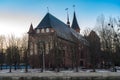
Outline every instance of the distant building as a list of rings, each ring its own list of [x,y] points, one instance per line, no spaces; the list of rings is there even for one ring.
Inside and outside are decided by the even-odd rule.
[[[89,48],[89,52],[90,58],[89,56],[90,59],[91,67],[93,67],[93,65],[99,68],[103,67],[102,66],[103,59],[101,58],[103,58],[101,52],[101,48],[100,39],[96,32],[92,30],[89,35],[85,37],[89,42],[89,46],[90,44]]]
[[[71,26],[70,28],[70,23],[68,18],[67,24],[64,23],[49,13],[47,13],[43,19],[41,21],[36,28],[33,28],[33,25],[31,24],[28,34],[29,34],[28,47],[28,49],[30,57],[30,65],[34,68],[42,67],[43,66],[46,68],[54,68],[58,67],[65,68],[82,67],[89,67],[90,63],[89,48],[89,44],[87,40],[81,35],[80,34],[80,28],[77,21],[75,12],[74,11],[73,21]]]

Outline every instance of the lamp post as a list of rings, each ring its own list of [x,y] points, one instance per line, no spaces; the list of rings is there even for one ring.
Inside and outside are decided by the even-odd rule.
[[[45,45],[43,41],[43,52],[42,53],[43,57],[42,55],[43,59],[42,57],[43,61],[43,71],[45,71],[45,53],[44,55],[45,51]]]
[[[40,41],[40,45],[39,45],[41,50],[42,56],[42,68],[41,72],[44,72],[45,70],[45,42],[44,41]]]

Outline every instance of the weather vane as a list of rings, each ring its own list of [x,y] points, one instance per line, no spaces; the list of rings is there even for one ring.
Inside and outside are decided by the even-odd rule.
[[[47,6],[47,10],[49,14],[49,8]]]
[[[69,19],[68,8],[64,9],[67,11],[67,24],[69,25],[70,24]]]
[[[64,9],[67,11],[67,16],[68,14],[68,8]]]
[[[64,9],[67,11],[68,11],[68,8]]]
[[[73,5],[73,8],[75,12],[75,5]]]

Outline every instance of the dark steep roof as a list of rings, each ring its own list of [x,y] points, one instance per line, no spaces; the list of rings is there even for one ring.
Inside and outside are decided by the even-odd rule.
[[[86,43],[85,39],[74,30],[70,28],[64,23],[49,13],[48,12],[45,16],[36,28],[37,29],[46,28],[50,27],[48,28],[52,28],[56,31],[57,35],[58,36],[62,38],[70,41],[75,42],[75,40],[73,38],[74,35],[78,40],[83,41],[83,43]],[[77,36],[75,36],[76,33]]]
[[[85,45],[89,46],[89,42],[81,35],[71,28],[70,29],[70,30],[73,36],[74,36],[81,42]]]
[[[31,22],[30,28],[28,32],[29,34],[34,33],[34,31],[32,23]]]
[[[74,13],[73,20],[71,28],[74,29],[80,29],[76,18],[75,11]]]
[[[59,37],[72,41],[74,41],[71,36],[72,36],[70,31],[67,25],[55,17],[49,13],[48,12],[39,24],[36,29],[41,28],[48,28],[49,27],[55,29],[56,32]]]
[[[37,27],[38,28],[51,28],[52,27],[51,23],[51,19],[50,19],[52,15],[49,13],[48,12],[42,20]]]

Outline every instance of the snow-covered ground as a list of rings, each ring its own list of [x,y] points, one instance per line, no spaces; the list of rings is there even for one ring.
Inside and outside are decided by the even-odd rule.
[[[25,69],[19,69],[15,70],[13,69],[12,68],[11,73],[25,73]],[[41,73],[41,70],[39,69],[28,69],[28,73]],[[110,72],[112,72],[110,70],[102,69],[96,69],[96,72],[100,73],[107,72],[105,73]],[[64,70],[60,71],[60,73],[74,73],[76,71],[74,70]],[[94,71],[91,69],[82,69],[78,71],[79,73],[82,72],[87,72],[85,73],[89,72],[87,73]],[[0,70],[0,73],[9,73],[9,69],[2,69],[4,70]],[[52,72],[56,72],[54,71],[45,70],[44,72],[48,73]],[[120,72],[120,70],[117,70],[117,72]]]
[[[71,71],[70,70],[68,71],[69,70],[65,71],[56,72],[54,71],[48,71],[40,72],[40,70],[38,69],[31,69],[27,70],[30,72],[27,73],[23,72],[25,71],[21,69],[20,71],[20,69],[15,71],[16,70],[12,70],[12,71],[10,74],[8,68],[7,70],[4,70],[0,71],[0,77],[112,77],[110,76],[115,77],[119,77],[120,76],[120,72],[112,72],[105,70],[95,70],[98,72],[91,72],[91,70],[90,69],[85,71],[80,70],[79,72]]]
[[[96,69],[96,72],[92,72],[92,69],[89,69],[79,70],[79,72],[77,72],[70,70],[63,70],[59,72],[51,71],[45,70],[47,71],[41,72],[41,70],[39,69],[28,69],[28,71],[29,72],[25,73],[25,69],[21,69],[15,70],[13,68],[11,73],[9,73],[9,69],[3,69],[5,70],[0,70],[0,77],[9,77],[7,76],[12,77],[108,77],[113,76],[117,77],[115,76],[119,77],[120,75],[120,71],[116,72],[112,72],[107,70],[101,69]]]

